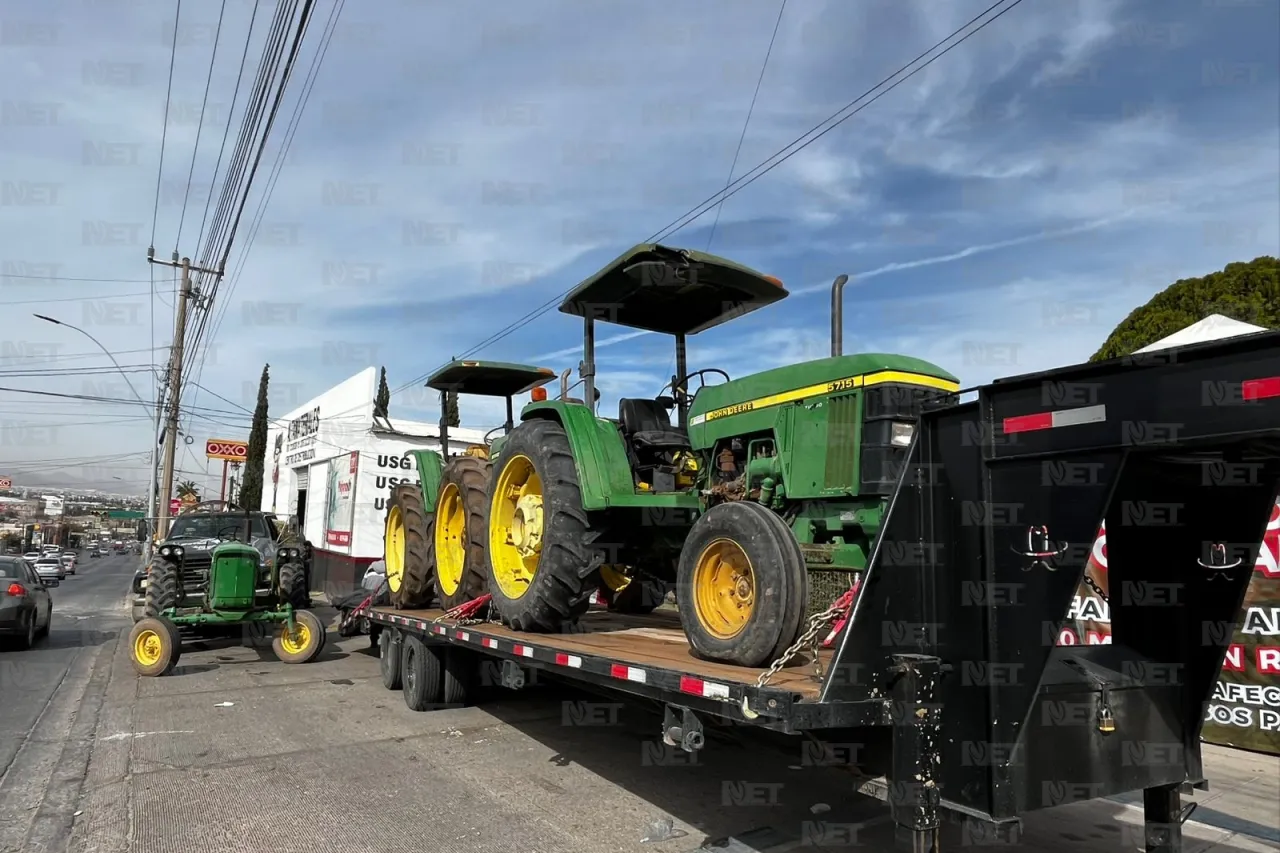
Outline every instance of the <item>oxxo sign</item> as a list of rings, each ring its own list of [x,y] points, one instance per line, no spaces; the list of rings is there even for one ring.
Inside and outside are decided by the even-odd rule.
[[[227,460],[235,462],[243,462],[247,461],[248,446],[247,442],[219,439],[209,439],[206,443],[206,458]]]

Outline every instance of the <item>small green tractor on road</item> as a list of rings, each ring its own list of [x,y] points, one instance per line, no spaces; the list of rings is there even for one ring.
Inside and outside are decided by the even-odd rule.
[[[143,677],[170,674],[181,656],[180,629],[263,625],[277,627],[272,647],[278,658],[288,663],[303,663],[314,659],[323,650],[326,634],[323,623],[309,610],[301,543],[266,541],[255,535],[255,523],[263,523],[259,513],[205,510],[178,516],[173,529],[190,535],[169,535],[160,546],[145,580],[147,606],[130,631],[129,643],[134,668]]]
[[[549,369],[509,363],[455,360],[431,375],[426,386],[441,393],[441,452],[421,450],[411,452],[420,482],[399,484],[391,491],[384,537],[387,584],[393,604],[400,609],[424,608],[435,602],[448,609],[481,596],[486,591],[484,549],[490,475],[489,455],[501,446],[514,421],[513,396],[539,388],[556,377]],[[485,435],[483,444],[468,445],[462,455],[450,457],[447,412],[450,394],[506,398],[506,423]]]
[[[583,399],[595,401],[595,322],[599,320],[674,337],[676,371],[664,394],[652,399],[621,399],[617,419],[598,416],[595,406],[566,399],[534,401],[523,408],[520,422],[493,452],[487,535],[483,545],[488,590],[504,623],[520,631],[563,631],[583,613],[602,582],[619,598],[630,583],[674,583],[681,620],[694,652],[706,658],[754,668],[774,661],[796,641],[809,615],[822,612],[851,586],[866,562],[913,439],[914,421],[927,401],[957,394],[958,379],[934,364],[902,355],[842,353],[841,277],[832,288],[832,356],[731,380],[721,368],[687,369],[686,337],[780,301],[789,294],[780,281],[723,258],[654,244],[635,246],[577,287],[559,309],[584,320]]]

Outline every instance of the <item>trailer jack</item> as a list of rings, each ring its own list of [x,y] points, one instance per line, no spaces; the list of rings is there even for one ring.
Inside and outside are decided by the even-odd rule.
[[[686,752],[691,753],[701,749],[706,743],[702,724],[691,709],[678,706],[666,705],[664,709],[663,742],[669,746],[678,747]]]

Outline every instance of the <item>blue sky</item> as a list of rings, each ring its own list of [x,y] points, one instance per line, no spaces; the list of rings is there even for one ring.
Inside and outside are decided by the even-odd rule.
[[[197,443],[178,460],[185,471],[204,472],[200,440],[244,436],[262,363],[272,364],[274,417],[371,364],[385,364],[393,388],[435,368],[563,291],[724,186],[779,9],[779,0],[632,3],[576,0],[468,4],[380,0],[345,5],[253,242],[249,227],[334,2],[321,0],[213,311],[223,315],[193,377],[200,385],[184,427]],[[738,375],[827,353],[829,281],[847,272],[845,350],[904,352],[937,362],[970,383],[1087,359],[1119,320],[1172,281],[1280,250],[1280,6],[1265,0],[1029,0],[726,202],[712,240],[710,213],[665,242],[727,255],[786,281],[791,299],[691,340],[690,362]],[[148,264],[174,6],[152,0],[22,0],[0,16],[0,74],[6,82],[0,142],[6,197],[0,209],[0,302],[7,306],[0,386],[119,398],[132,394],[87,339],[30,317],[33,310],[79,325],[115,352],[144,398],[153,392],[145,364],[163,361],[173,322],[170,278],[151,301]],[[989,5],[975,0],[788,1],[737,165],[740,176]],[[193,257],[254,2],[228,0],[185,215],[183,203],[220,2],[183,3],[155,241],[158,257],[178,250]],[[61,474],[103,485],[145,483],[142,457],[112,459],[150,446],[142,407],[0,393],[0,459],[19,482]],[[671,341],[608,326],[599,330],[599,382],[608,408],[619,395],[654,395],[672,372]],[[577,365],[580,323],[554,311],[476,354],[561,368]],[[393,416],[434,420],[433,397],[414,388],[393,399]],[[501,420],[498,406],[464,400],[464,423],[485,427]],[[262,2],[248,63],[252,69],[273,3]]]

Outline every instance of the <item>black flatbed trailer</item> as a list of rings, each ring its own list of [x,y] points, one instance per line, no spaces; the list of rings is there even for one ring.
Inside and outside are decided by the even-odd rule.
[[[857,771],[883,781],[861,788],[889,801],[902,843],[912,851],[935,851],[942,816],[978,821],[995,839],[1017,837],[1022,812],[1142,790],[1148,853],[1181,853],[1182,793],[1205,787],[1199,732],[1280,484],[1280,332],[1268,332],[995,381],[976,389],[976,401],[942,405],[923,414],[846,623],[830,651],[800,652],[774,674],[695,659],[673,612],[626,616],[592,609],[571,633],[529,635],[489,622],[447,620],[441,611],[374,608],[368,617],[383,635],[384,684],[403,678],[410,707],[466,694],[461,685],[486,662],[503,686],[519,689],[532,671],[664,704],[663,741],[691,752],[704,746],[703,725],[724,721],[866,745]],[[1108,646],[1059,646],[1055,643],[1102,521],[1106,521],[1113,639]]]

